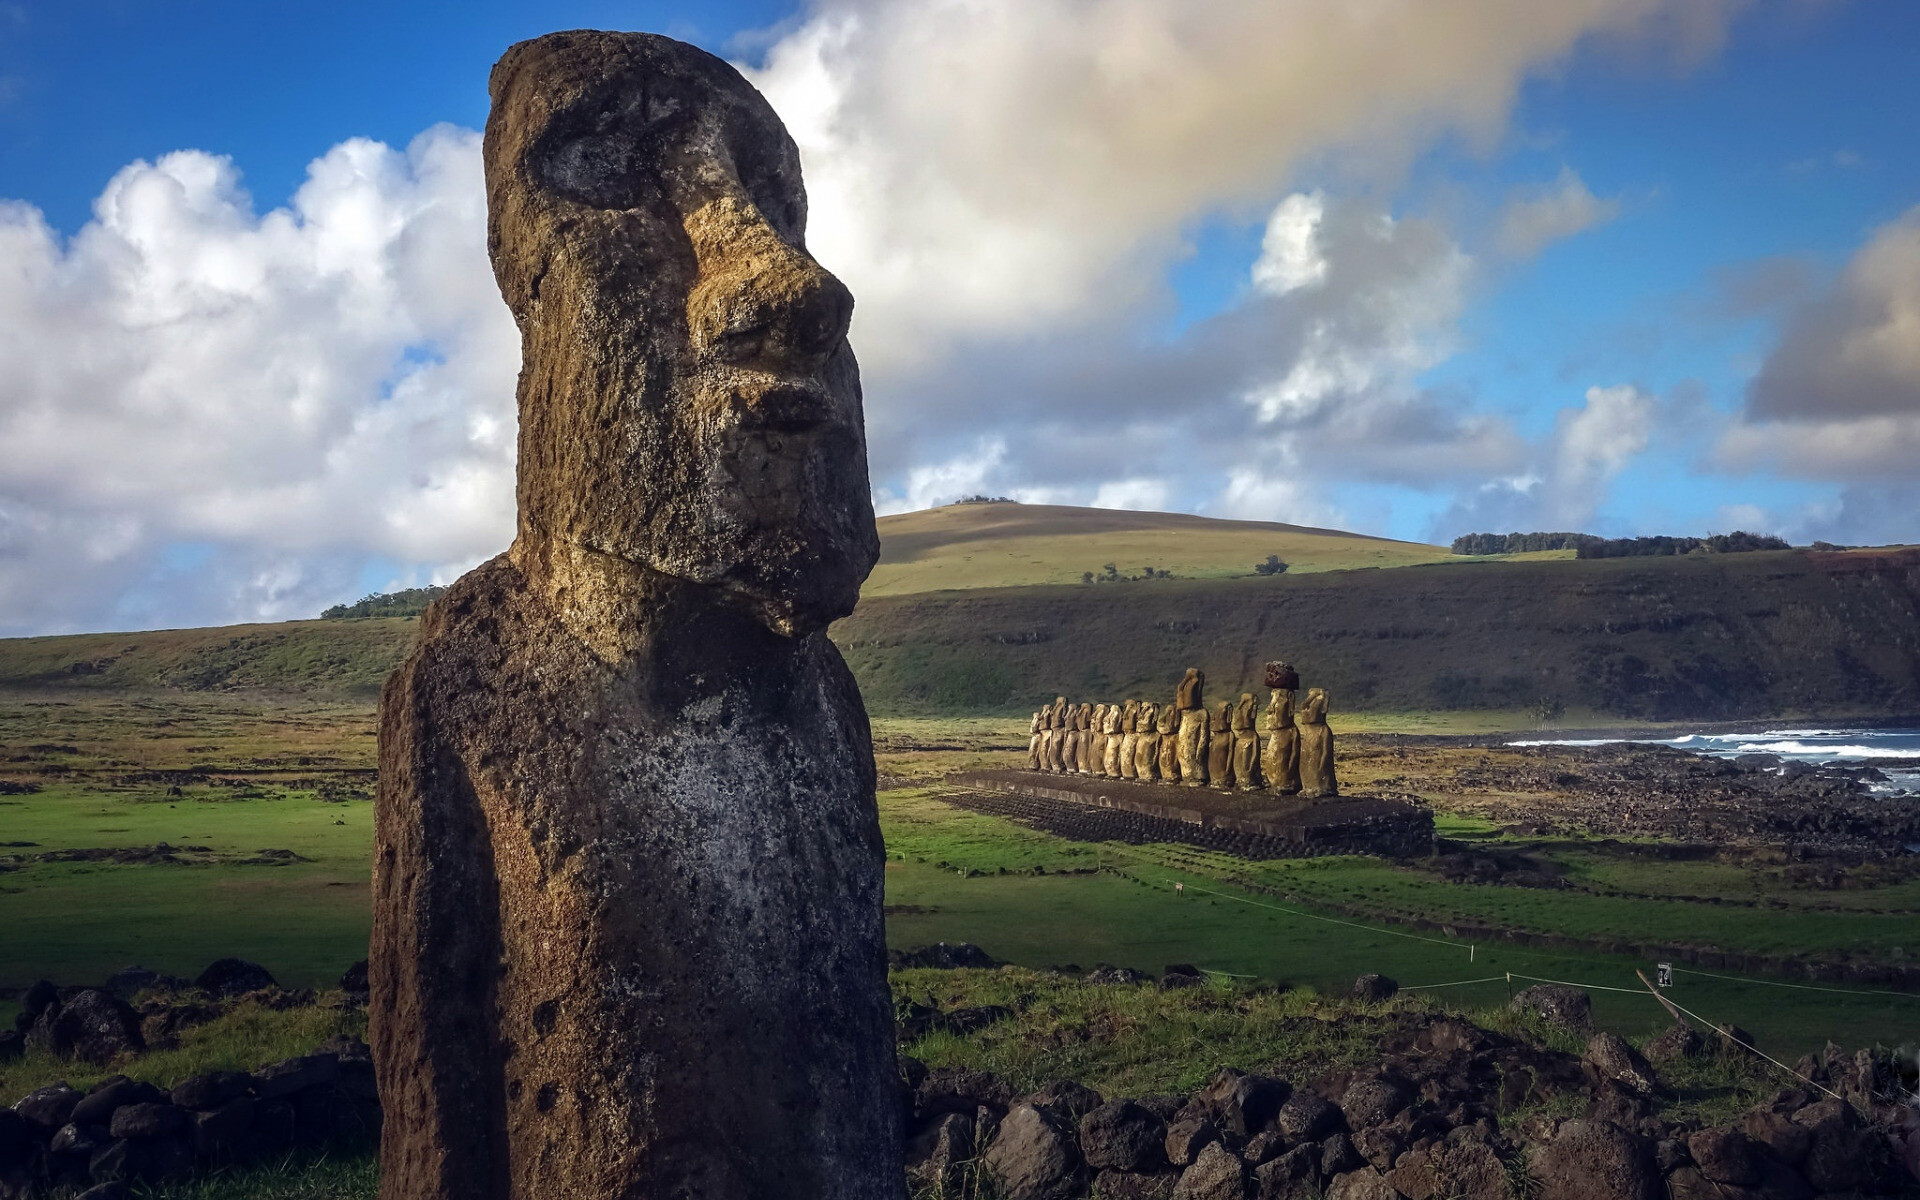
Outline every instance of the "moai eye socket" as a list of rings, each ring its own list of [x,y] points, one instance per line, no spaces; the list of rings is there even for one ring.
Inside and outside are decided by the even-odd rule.
[[[534,152],[537,173],[546,186],[571,199],[600,209],[640,208],[659,188],[653,167],[662,159],[661,143],[687,124],[693,108],[688,97],[669,80],[649,80],[646,86],[629,91],[613,90],[595,102],[586,102],[556,116]]]

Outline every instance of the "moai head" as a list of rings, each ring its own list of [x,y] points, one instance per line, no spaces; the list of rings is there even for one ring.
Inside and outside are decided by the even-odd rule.
[[[1300,718],[1303,722],[1317,724],[1324,723],[1329,703],[1329,696],[1325,689],[1316,687],[1309,689],[1300,709]]]
[[[1253,729],[1256,710],[1256,703],[1253,694],[1243,692],[1232,710],[1231,727],[1237,731],[1249,731]]]
[[[1204,708],[1203,691],[1204,679],[1203,674],[1198,668],[1187,668],[1177,691],[1177,706],[1181,711]]]
[[[852,296],[804,248],[806,205],[796,148],[766,101],[725,61],[686,45],[648,34],[577,31],[519,44],[493,69],[484,158],[489,210],[489,249],[498,283],[522,333],[516,556],[564,550],[637,564],[660,575],[718,588],[782,634],[805,634],[850,611],[879,551],[870,499],[858,368],[846,339]]]
[[[1209,716],[1209,731],[1215,733],[1223,733],[1229,731],[1232,706],[1231,701],[1220,701]]]
[[[1122,717],[1122,733],[1138,732],[1139,700],[1127,700],[1123,708]]]
[[[1157,732],[1157,707],[1154,703],[1142,701],[1140,705],[1138,721],[1140,732]]]

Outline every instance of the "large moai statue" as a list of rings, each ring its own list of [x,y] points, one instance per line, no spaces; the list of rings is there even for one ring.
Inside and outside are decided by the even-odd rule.
[[[1065,770],[1065,746],[1066,702],[1064,696],[1058,696],[1048,710],[1049,718],[1045,769],[1050,772],[1059,773]]]
[[[1078,704],[1067,704],[1063,713],[1062,730],[1060,738],[1061,756],[1061,772],[1070,774],[1078,771]]]
[[[1157,762],[1159,778],[1164,782],[1172,783],[1180,781],[1179,742],[1179,732],[1180,712],[1174,704],[1168,704],[1161,707],[1157,721],[1157,730],[1159,734]]]
[[[1335,764],[1333,734],[1326,722],[1329,699],[1325,689],[1311,688],[1299,710],[1299,759],[1302,794],[1315,798],[1333,797],[1338,794]]]
[[[1103,773],[1107,778],[1121,778],[1121,748],[1123,743],[1125,720],[1124,706],[1110,703],[1107,707],[1105,721],[1106,736]]]
[[[1138,724],[1139,730],[1135,756],[1137,778],[1144,782],[1158,780],[1158,756],[1160,736],[1158,725],[1158,708],[1151,702],[1142,702],[1139,709]]]
[[[1121,777],[1125,779],[1138,779],[1138,745],[1141,711],[1141,701],[1131,699],[1125,703],[1123,711],[1123,730],[1119,755],[1119,766]]]
[[[1204,676],[1197,668],[1187,668],[1178,690],[1177,705],[1179,711],[1178,750],[1180,780],[1184,786],[1200,786],[1208,780],[1208,718],[1204,706]]]
[[[1242,791],[1257,790],[1261,785],[1259,770],[1259,749],[1256,728],[1257,705],[1252,693],[1242,693],[1232,711],[1230,723],[1233,742],[1232,758],[1235,786]]]
[[[635,1200],[640,1197],[897,1199],[903,1194],[899,1090],[882,923],[883,864],[869,726],[855,682],[824,630],[850,611],[877,555],[857,368],[846,338],[852,298],[805,250],[800,158],[770,106],[728,63],[693,47],[651,35],[569,32],[515,45],[494,68],[483,154],[493,270],[521,333],[517,534],[510,550],[462,577],[422,617],[416,644],[381,696],[369,1027],[384,1112],[380,1194],[388,1200]]]
[[[1299,753],[1299,737],[1295,726],[1294,697],[1300,681],[1297,672],[1286,662],[1268,662],[1265,669],[1265,681],[1270,690],[1270,702],[1261,718],[1263,776],[1267,787],[1280,794],[1292,795],[1300,792]]]
[[[1042,766],[1042,746],[1044,735],[1042,711],[1035,711],[1032,715],[1028,753],[1028,769],[1038,771]]]
[[[1097,777],[1107,777],[1107,743],[1108,739],[1106,729],[1109,705],[1103,702],[1093,706],[1090,730],[1090,771]]]
[[[1096,765],[1093,756],[1093,720],[1094,706],[1090,703],[1084,703],[1080,706],[1078,722],[1078,761],[1079,773],[1089,775],[1096,774]]]
[[[1208,779],[1213,786],[1224,789],[1231,786],[1233,779],[1233,736],[1231,730],[1231,701],[1221,701],[1209,717],[1209,738]]]

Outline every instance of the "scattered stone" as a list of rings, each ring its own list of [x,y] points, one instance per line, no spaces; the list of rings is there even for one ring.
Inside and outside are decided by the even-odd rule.
[[[1170,1171],[1147,1173],[1106,1170],[1099,1173],[1093,1181],[1095,1193],[1104,1200],[1171,1200],[1179,1175]]]
[[[340,978],[337,986],[349,999],[362,1004],[366,1003],[369,993],[368,964],[366,960],[360,960],[349,967]]]
[[[1206,1145],[1219,1140],[1219,1131],[1210,1120],[1196,1117],[1188,1117],[1173,1122],[1168,1126],[1163,1143],[1166,1157],[1171,1164],[1184,1167],[1194,1162],[1200,1152]]]
[[[189,1112],[189,1140],[197,1153],[206,1158],[216,1160],[234,1157],[242,1147],[254,1124],[256,1105],[252,1097],[240,1096],[210,1110]]]
[[[194,981],[195,987],[211,995],[222,997],[235,997],[266,988],[277,986],[275,979],[265,968],[256,963],[237,958],[223,958],[209,965]]]
[[[1617,1034],[1603,1031],[1594,1035],[1587,1047],[1583,1060],[1603,1078],[1612,1081],[1636,1096],[1650,1099],[1660,1091],[1660,1084],[1647,1059]]]
[[[111,1137],[135,1140],[149,1140],[180,1135],[186,1131],[187,1120],[185,1111],[165,1102],[141,1102],[121,1106],[114,1111],[109,1127]]]
[[[1251,1167],[1256,1167],[1278,1157],[1289,1149],[1289,1140],[1275,1129],[1264,1129],[1247,1140],[1241,1151],[1241,1158]]]
[[[1370,1167],[1362,1168],[1334,1177],[1326,1192],[1327,1200],[1402,1200],[1401,1196],[1378,1171]]]
[[[1102,965],[1087,974],[1085,981],[1090,984],[1106,986],[1140,986],[1152,981],[1146,974],[1126,967],[1107,966]]]
[[[1552,1141],[1540,1148],[1530,1161],[1530,1175],[1539,1184],[1538,1200],[1659,1200],[1660,1182],[1648,1145],[1641,1139],[1606,1121],[1566,1121]]]
[[[1406,1089],[1399,1081],[1383,1076],[1372,1076],[1358,1079],[1348,1087],[1341,1100],[1340,1107],[1345,1114],[1349,1127],[1355,1130],[1362,1130],[1383,1124],[1409,1105],[1410,1098]]]
[[[1574,1032],[1588,1032],[1592,1029],[1591,1001],[1587,993],[1573,987],[1550,984],[1537,984],[1524,989],[1513,997],[1512,1006],[1514,1010],[1533,1014],[1546,1023]]]
[[[174,1087],[169,1097],[172,1103],[182,1108],[194,1110],[209,1110],[218,1108],[247,1093],[254,1084],[253,1077],[249,1073],[233,1071],[216,1071],[190,1077]]]
[[[1014,1100],[1011,1086],[993,1073],[963,1068],[936,1068],[929,1071],[915,1090],[914,1113],[923,1120],[948,1112],[957,1112],[971,1117],[978,1109],[985,1108],[998,1115],[1004,1113]]]
[[[1045,1086],[1024,1098],[1022,1102],[1046,1110],[1072,1123],[1104,1105],[1104,1099],[1099,1093],[1079,1083],[1070,1081],[1056,1081]]]
[[[1329,1135],[1319,1143],[1320,1157],[1319,1168],[1322,1179],[1329,1179],[1361,1167],[1366,1163],[1345,1133],[1336,1132]]]
[[[1399,985],[1392,978],[1376,973],[1368,973],[1357,978],[1350,992],[1353,999],[1368,1003],[1382,1002],[1393,997],[1399,991]]]
[[[1812,1131],[1796,1123],[1784,1114],[1768,1111],[1755,1111],[1747,1114],[1741,1121],[1742,1131],[1755,1142],[1763,1146],[1782,1162],[1796,1166],[1804,1161],[1812,1142]]]
[[[1166,1128],[1162,1119],[1134,1101],[1122,1099],[1108,1102],[1088,1112],[1081,1118],[1078,1129],[1081,1152],[1088,1166],[1097,1171],[1146,1172],[1164,1165]]]
[[[1218,1140],[1205,1145],[1179,1178],[1173,1193],[1175,1200],[1246,1200],[1246,1165]]]
[[[1271,1123],[1290,1094],[1290,1086],[1284,1081],[1226,1068],[1217,1073],[1212,1081],[1195,1098],[1195,1103],[1211,1116],[1222,1132],[1241,1142]]]
[[[1281,1107],[1276,1116],[1276,1125],[1279,1131],[1295,1142],[1321,1141],[1339,1129],[1344,1118],[1340,1109],[1318,1094],[1298,1088]]]
[[[260,1099],[268,1100],[283,1098],[313,1087],[332,1082],[338,1075],[340,1061],[333,1055],[318,1054],[286,1060],[261,1069],[254,1076],[253,1091]]]
[[[42,1010],[26,1034],[27,1045],[61,1058],[72,1058],[102,1066],[124,1055],[137,1053],[145,1048],[139,1017],[124,1001],[102,989],[88,988],[79,990]]]
[[[909,1142],[906,1149],[906,1169],[909,1181],[943,1195],[959,1184],[962,1165],[974,1158],[973,1121],[957,1113],[945,1113]]]
[[[1313,1143],[1297,1146],[1278,1157],[1255,1168],[1253,1192],[1256,1200],[1302,1200],[1318,1194],[1321,1177],[1321,1148]]]
[[[42,1137],[49,1137],[60,1127],[68,1123],[74,1109],[84,1096],[63,1081],[35,1090],[13,1105],[13,1111],[39,1132]]]
[[[1009,1111],[981,1162],[1005,1200],[1066,1200],[1077,1195],[1083,1186],[1084,1167],[1069,1127],[1054,1116],[1024,1103]]]
[[[1700,1054],[1705,1049],[1700,1034],[1690,1025],[1684,1022],[1677,1022],[1647,1043],[1645,1057],[1653,1063],[1672,1063]]]
[[[152,1084],[115,1074],[98,1084],[74,1107],[69,1117],[72,1122],[85,1125],[108,1125],[117,1111],[124,1106],[141,1103],[154,1103],[166,1099],[165,1094]]]
[[[977,969],[998,967],[999,962],[973,944],[938,942],[927,946],[904,950],[889,951],[889,966],[894,969],[928,968],[947,969]]]
[[[1752,1185],[1760,1181],[1763,1164],[1757,1145],[1741,1131],[1727,1128],[1709,1128],[1694,1133],[1687,1140],[1689,1157],[1707,1179],[1716,1183],[1740,1186]]]

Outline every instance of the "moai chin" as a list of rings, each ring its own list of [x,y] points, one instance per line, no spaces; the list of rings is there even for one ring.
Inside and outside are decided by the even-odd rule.
[[[380,1193],[389,1200],[797,1196],[899,1200],[902,1174],[893,1029],[882,927],[882,853],[868,722],[855,683],[824,629],[851,608],[877,556],[857,366],[845,339],[852,298],[806,251],[799,155],[769,105],[722,59],[653,35],[572,31],[514,45],[494,68],[483,152],[493,270],[522,336],[516,540],[509,551],[466,574],[423,617],[415,650],[387,683],[381,702],[370,1027],[384,1109]]]

